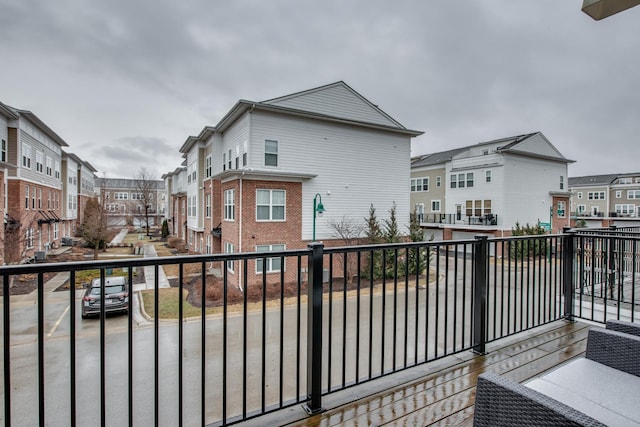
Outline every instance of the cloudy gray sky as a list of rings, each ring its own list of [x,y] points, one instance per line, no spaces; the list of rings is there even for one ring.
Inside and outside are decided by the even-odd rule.
[[[640,33],[640,6],[598,22],[579,11],[583,0],[410,0],[406,1],[360,0],[156,0],[152,1],[110,0],[0,0],[0,102],[32,111],[69,143],[69,149],[109,176],[133,177],[142,165],[158,177],[180,165],[179,148],[189,135],[197,134],[205,125],[215,125],[239,98],[259,101],[342,80],[409,128],[427,132],[413,141],[413,156],[540,130],[567,157],[578,161],[570,167],[570,176],[640,171]]]

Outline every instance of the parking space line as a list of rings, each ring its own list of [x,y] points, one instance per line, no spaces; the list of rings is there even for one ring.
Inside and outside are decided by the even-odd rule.
[[[70,309],[70,305],[67,305],[67,306],[62,314],[57,321],[56,321],[48,335],[48,337],[51,337],[58,327],[69,310]]]

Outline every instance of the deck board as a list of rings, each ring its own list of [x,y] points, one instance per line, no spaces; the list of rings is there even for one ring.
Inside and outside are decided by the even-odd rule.
[[[452,426],[472,426],[473,406],[475,398],[475,386],[479,375],[487,371],[495,372],[514,381],[522,382],[540,375],[573,358],[581,356],[585,353],[588,331],[592,326],[586,323],[557,321],[502,340],[498,340],[487,345],[488,354],[476,356],[470,352],[445,358],[413,369],[421,370],[421,376],[408,381],[401,379],[394,381],[394,376],[374,381],[386,381],[387,388],[364,396],[349,392],[342,403],[339,398],[327,399],[326,411],[312,416],[297,417],[290,412],[279,418],[277,414],[268,421],[269,425],[284,425],[300,427],[326,427],[343,425],[392,426],[417,425]]]

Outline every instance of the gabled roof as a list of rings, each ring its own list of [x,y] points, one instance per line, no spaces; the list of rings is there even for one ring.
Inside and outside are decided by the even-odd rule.
[[[16,116],[23,116],[36,125],[40,130],[46,134],[51,138],[59,145],[64,147],[69,145],[55,132],[34,114],[30,111],[17,109],[13,107],[8,106]]]
[[[610,185],[620,174],[605,174],[601,175],[595,175],[576,177],[568,177],[568,187],[581,186],[603,186]]]
[[[222,132],[238,118],[248,110],[257,110],[285,114],[319,120],[348,124],[399,133],[411,136],[418,136],[425,132],[408,129],[392,118],[341,81],[335,83],[277,98],[260,102],[245,100],[240,99],[218,123],[215,127],[215,131]],[[315,102],[319,99],[321,91],[325,101],[333,96],[340,96],[344,105],[349,106],[359,105],[360,114],[350,113],[355,108],[336,108],[332,110],[327,107],[327,101],[322,106]]]
[[[0,102],[0,114],[1,114],[8,118],[13,119],[17,119],[18,117],[13,111],[10,107]]]
[[[461,153],[468,150],[468,147],[459,148],[430,154],[427,154],[416,158],[412,161],[411,166],[413,168],[429,166],[445,163],[452,160],[456,156]]]
[[[69,153],[64,151],[62,152],[74,160],[78,165],[82,165],[84,166],[92,172],[94,173],[98,171],[88,162],[82,159],[73,153]]]
[[[509,153],[536,157],[569,163],[574,162],[573,160],[566,159],[548,140],[541,132],[536,132],[525,134],[492,140],[478,143],[458,148],[445,151],[418,156],[412,160],[411,167],[414,168],[436,165],[450,161],[455,157],[475,147],[490,145],[497,145],[496,152],[501,153]],[[547,153],[536,153],[527,150],[525,146],[528,142],[533,141],[534,137],[541,137],[548,146]]]

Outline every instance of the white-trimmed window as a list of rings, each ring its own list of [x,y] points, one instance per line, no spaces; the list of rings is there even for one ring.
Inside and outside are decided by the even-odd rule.
[[[455,189],[453,188],[457,188],[457,175],[455,174],[451,174],[450,177],[450,188]]]
[[[37,205],[38,209],[42,209],[42,188],[38,188],[38,192]]]
[[[206,254],[210,254],[211,252],[212,244],[211,246],[212,236],[209,234],[207,234],[206,237],[206,241],[205,252]]]
[[[627,198],[630,199],[640,199],[640,190],[628,190],[627,193]]]
[[[600,191],[598,192],[588,192],[588,199],[591,200],[605,200],[605,193],[604,191]]]
[[[223,153],[223,157],[222,161],[223,167],[223,171],[225,171],[227,167],[226,162],[226,153],[227,152]]]
[[[205,177],[208,178],[212,176],[212,155],[208,155],[205,159]]]
[[[582,205],[577,205],[577,212],[578,214],[582,214],[586,212],[586,205],[580,204]]]
[[[231,221],[235,220],[235,189],[224,190],[224,220]]]
[[[630,215],[635,216],[636,208],[636,206],[632,204],[616,204],[615,207],[615,211],[617,214],[626,215]]]
[[[59,161],[55,161],[54,166],[54,176],[56,179],[60,179],[61,176],[60,171],[60,163]]]
[[[265,166],[269,166],[278,167],[278,141],[272,140],[265,140]]]
[[[53,239],[56,240],[58,239],[59,228],[58,227],[58,223],[54,223],[53,226]]]
[[[557,213],[558,217],[564,218],[566,215],[566,203],[563,201],[558,201],[557,204]]]
[[[36,151],[36,171],[40,173],[42,173],[43,172],[44,164],[43,165],[44,159],[44,153],[41,151]]]
[[[615,193],[615,197],[618,199],[622,198],[622,192],[621,190],[617,190]]]
[[[560,176],[559,188],[562,190],[564,189],[564,176]]]
[[[466,187],[473,187],[474,185],[474,173],[467,173],[466,176]]]
[[[431,211],[434,212],[440,212],[441,210],[441,200],[431,200]]]
[[[259,221],[285,221],[285,216],[286,192],[283,190],[276,190],[258,189],[256,192],[256,219]]]
[[[205,197],[205,217],[210,218],[211,216],[211,194],[206,194]]]
[[[31,158],[32,154],[31,152],[32,150],[30,146],[24,143],[22,145],[22,166],[30,169],[31,167]]]
[[[52,158],[48,157],[46,157],[46,175],[51,176],[52,176],[53,172],[53,162]]]
[[[272,257],[263,259],[262,258],[256,259],[256,274],[262,274],[264,268],[266,273],[280,272],[283,268],[283,261],[281,257]],[[273,244],[271,245],[256,245],[256,252],[262,252],[285,251],[285,244]],[[266,264],[263,262],[266,261]]]
[[[631,177],[625,177],[623,178],[619,178],[618,183],[621,184],[631,184],[633,182]]]
[[[577,198],[580,199],[584,198],[583,197],[583,193],[582,192],[578,192],[577,194]]]
[[[436,179],[436,187],[441,187],[441,176],[437,176]]]
[[[36,187],[34,186],[33,185],[31,189],[32,205],[32,209],[36,209]]]
[[[492,172],[491,170],[487,170],[486,172],[485,170],[485,180],[487,183],[491,183],[492,181]]]
[[[114,196],[115,200],[128,200],[129,198],[129,194],[126,192],[114,192]]]
[[[27,249],[33,248],[34,246],[34,229],[32,228],[27,228],[25,234],[25,242]]]
[[[7,161],[7,145],[6,140],[2,139],[1,141],[0,154],[0,161],[5,162]]]
[[[27,184],[25,187],[25,209],[29,209],[30,188]]]
[[[410,186],[411,192],[429,191],[429,179],[430,178],[427,177],[423,178],[419,178],[411,179],[410,183],[411,187]]]
[[[229,254],[234,252],[234,245],[228,242],[224,242],[224,253],[225,253]],[[227,261],[226,264],[227,270],[233,274],[235,265],[234,267],[235,262],[233,261]],[[230,191],[234,191],[232,190],[227,190]]]
[[[424,220],[424,204],[422,203],[416,203],[415,208],[415,213],[417,217],[418,222],[423,222]]]

